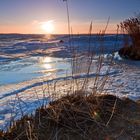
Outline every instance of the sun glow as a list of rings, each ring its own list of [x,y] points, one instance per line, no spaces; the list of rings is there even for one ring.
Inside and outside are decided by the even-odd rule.
[[[49,33],[49,34],[53,33],[54,29],[54,27],[53,20],[49,20],[51,21],[43,22],[41,24],[41,29],[45,32]]]

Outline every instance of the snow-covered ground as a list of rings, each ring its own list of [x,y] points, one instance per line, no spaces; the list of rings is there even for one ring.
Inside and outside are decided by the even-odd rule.
[[[38,107],[52,99],[51,97],[60,96],[70,89],[72,83],[71,70],[71,55],[70,50],[74,49],[69,48],[68,37],[63,35],[59,36],[53,36],[51,40],[48,40],[46,36],[40,35],[0,35],[0,128],[5,130],[11,120],[20,118],[22,115],[31,113]],[[99,79],[103,79],[106,75],[107,71],[109,67],[109,59],[112,53],[114,54],[114,60],[108,73],[109,78],[106,82],[106,85],[104,89],[104,93],[109,93],[114,94],[118,96],[126,96],[130,98],[135,100],[140,99],[140,62],[138,61],[124,60],[120,58],[117,52],[119,48],[123,47],[123,37],[121,34],[117,39],[115,35],[106,35],[101,42],[97,36],[93,35],[89,40],[89,36],[83,35],[79,36],[73,36],[71,40],[71,46],[75,49],[76,53],[80,55],[76,64],[77,71],[74,72],[76,76],[75,78],[79,80],[79,85],[82,84],[82,78],[86,77],[85,71],[87,71],[87,60],[81,56],[82,54],[89,50],[89,43],[90,45],[90,51],[97,52],[93,59],[91,67],[89,85],[89,90],[91,90],[93,83],[94,79],[97,75],[98,57],[102,49],[104,53],[103,55],[104,59],[102,67],[99,73]],[[60,42],[59,40],[63,40],[65,42]]]

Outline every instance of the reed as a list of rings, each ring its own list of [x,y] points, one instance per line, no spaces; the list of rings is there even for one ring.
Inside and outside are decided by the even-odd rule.
[[[124,48],[120,49],[119,54],[124,58],[135,60],[140,60],[140,14],[135,15],[137,16],[127,19],[120,23],[120,26],[122,30],[125,35],[123,36],[125,36],[124,39],[125,41]],[[130,41],[131,39],[131,43],[129,43]]]
[[[108,60],[108,68],[104,77],[99,77],[105,62],[104,55],[104,37],[106,33],[108,26],[110,18],[108,18],[107,23],[103,31],[98,34],[98,39],[100,46],[100,54],[97,55],[93,47],[97,47],[91,45],[92,33],[93,26],[91,21],[89,28],[89,35],[88,45],[84,53],[79,53],[78,48],[74,46],[72,29],[70,30],[70,23],[69,14],[68,3],[66,3],[68,16],[68,21],[69,39],[70,47],[69,47],[71,54],[71,67],[72,71],[70,77],[72,78],[62,82],[62,85],[60,81],[55,81],[46,85],[44,83],[42,86],[42,96],[44,100],[40,107],[36,109],[35,113],[30,115],[25,115],[21,107],[21,112],[23,115],[21,119],[12,122],[12,124],[6,132],[0,131],[0,140],[67,140],[91,140],[95,139],[102,140],[111,140],[115,139],[122,140],[126,138],[131,139],[136,138],[136,140],[140,137],[139,128],[140,121],[139,116],[139,111],[140,107],[139,104],[127,99],[122,100],[116,96],[105,94],[104,88],[109,79],[109,72],[113,64],[113,54]],[[93,72],[93,67],[96,67],[95,77],[91,78],[90,76]],[[33,91],[39,101],[38,92],[36,89]],[[76,78],[79,74],[83,74],[86,76],[83,78]],[[21,98],[17,95],[18,100],[20,105]],[[50,102],[45,101],[46,97],[50,99]],[[60,89],[60,85],[64,87],[64,91]],[[129,108],[135,106],[136,111]],[[134,114],[133,117],[129,114]],[[134,130],[137,133],[133,134]],[[117,27],[117,34],[119,29]],[[97,62],[94,61],[96,57]],[[132,128],[130,131],[130,127]],[[117,35],[116,39],[117,42]]]

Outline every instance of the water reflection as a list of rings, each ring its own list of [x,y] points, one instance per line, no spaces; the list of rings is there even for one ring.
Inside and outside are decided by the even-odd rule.
[[[52,69],[52,63],[51,65],[52,60],[51,57],[43,57],[43,59],[42,57],[40,61],[42,66],[42,67],[48,70],[48,69]]]

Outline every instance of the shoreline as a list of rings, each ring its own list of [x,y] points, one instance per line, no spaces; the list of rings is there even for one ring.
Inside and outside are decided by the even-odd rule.
[[[45,105],[35,110],[35,115],[27,116],[23,116],[20,120],[13,122],[13,125],[9,128],[7,132],[1,132],[1,137],[6,139],[11,140],[15,138],[24,139],[24,140],[28,139],[28,135],[30,132],[30,138],[34,139],[35,137],[44,140],[47,138],[53,138],[57,135],[57,140],[62,139],[61,140],[66,138],[64,134],[66,134],[69,139],[75,140],[79,139],[81,140],[98,139],[102,140],[106,138],[111,139],[118,138],[118,140],[122,140],[128,138],[135,138],[136,140],[140,138],[140,104],[126,98],[125,99],[121,99],[115,96],[111,95],[97,95],[86,93],[81,91],[77,91],[77,92],[71,95],[66,95],[60,98],[55,101],[50,102],[47,106]],[[127,115],[127,120],[126,118]]]
[[[64,95],[68,92],[71,91],[71,87],[74,87],[74,90],[80,90],[82,84],[86,75],[85,76],[74,80],[74,82],[71,78],[73,77],[62,77],[57,79],[46,79],[46,83],[45,84],[45,79],[40,79],[40,82],[39,82],[39,78],[34,81],[36,83],[33,84],[31,80],[29,83],[24,83],[28,85],[26,86],[22,89],[23,91],[18,93],[15,91],[12,91],[16,94],[8,96],[7,94],[3,99],[0,100],[2,101],[0,105],[0,106],[3,106],[0,111],[7,113],[5,115],[6,117],[8,114],[13,116],[12,118],[16,120],[17,120],[22,117],[21,111],[19,110],[21,106],[22,107],[25,115],[30,114],[37,108],[39,107],[46,102],[51,101],[54,97],[54,99],[59,97],[59,98]],[[135,101],[140,100],[140,97],[134,97],[116,93],[118,94],[113,93],[113,91],[108,90],[104,89],[106,90],[103,90],[102,95],[110,94],[118,97],[122,99],[122,98],[126,98],[133,99],[133,101]],[[90,91],[91,93],[93,81],[95,80],[95,77],[92,77],[88,78],[88,85],[87,89],[89,93]],[[4,130],[9,123],[9,119],[7,118],[6,120],[6,118],[3,120],[1,120],[1,125],[3,125],[2,129],[3,128]],[[15,109],[15,106],[18,110],[18,112],[15,110],[12,115],[11,112],[12,107],[11,109],[12,105]],[[36,85],[37,85],[36,82],[42,83],[37,86],[33,87],[30,85]],[[19,107],[18,103],[19,104],[19,99],[21,102]],[[15,85],[10,85],[11,87],[15,87]],[[20,86],[23,87],[23,82]],[[43,94],[43,89],[45,89],[44,93]],[[56,93],[59,93],[59,95],[56,95]],[[3,118],[3,114],[0,116]],[[74,85],[77,83],[78,83],[78,85]],[[32,87],[30,88],[28,89],[27,87]],[[21,91],[22,90],[18,90],[16,91]],[[17,86],[18,88],[18,85],[16,85]]]

